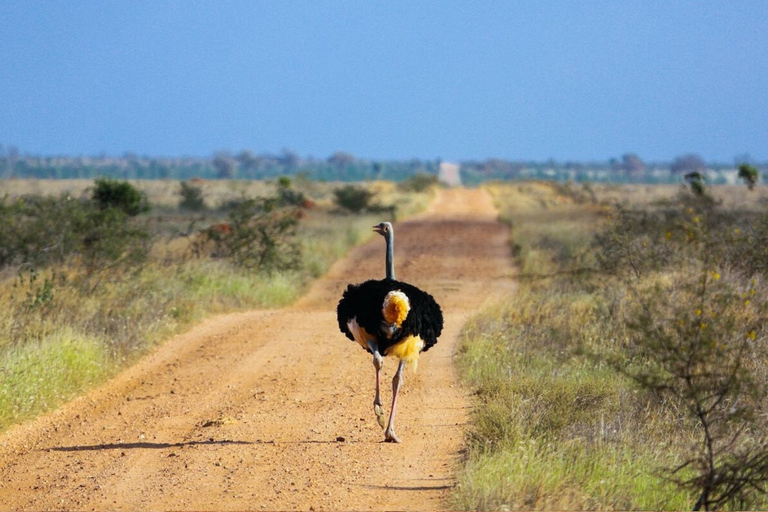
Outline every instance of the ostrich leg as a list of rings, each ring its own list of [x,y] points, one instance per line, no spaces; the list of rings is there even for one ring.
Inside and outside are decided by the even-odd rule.
[[[392,382],[393,394],[391,410],[387,427],[385,431],[385,441],[399,443],[402,441],[397,436],[395,432],[394,426],[396,409],[398,393],[403,381],[403,371],[405,364],[405,362],[401,360]]]
[[[383,365],[383,357],[381,356],[375,343],[368,341],[369,348],[373,354],[373,363],[375,368],[376,380],[375,396],[373,404],[378,423],[383,429],[385,425],[384,412],[380,395],[380,372]]]

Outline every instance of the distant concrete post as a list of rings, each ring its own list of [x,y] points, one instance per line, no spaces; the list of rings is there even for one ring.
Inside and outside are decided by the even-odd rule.
[[[460,165],[456,163],[444,162],[440,162],[438,178],[440,182],[452,187],[462,186],[460,171]]]

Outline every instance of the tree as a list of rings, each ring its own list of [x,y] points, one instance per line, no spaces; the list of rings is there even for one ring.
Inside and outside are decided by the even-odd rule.
[[[684,179],[690,184],[691,190],[696,196],[703,197],[706,192],[706,179],[703,174],[697,171],[693,171],[685,174]]]
[[[15,166],[19,158],[19,149],[15,146],[11,145],[7,147],[7,171],[6,173],[7,177],[14,177]]]
[[[639,156],[634,153],[627,153],[622,156],[622,166],[624,171],[633,176],[636,176],[641,174],[645,171],[646,167],[645,163]]]
[[[247,177],[253,177],[253,173],[258,169],[260,162],[259,156],[248,150],[242,150],[235,158],[239,164],[239,168],[245,173]]]
[[[212,164],[216,171],[217,177],[220,179],[231,179],[235,177],[236,171],[236,160],[234,160],[228,152],[218,152],[214,157]]]
[[[298,166],[301,161],[299,155],[295,152],[287,148],[284,148],[279,159],[280,163],[288,169],[292,169]]]
[[[745,181],[747,185],[749,190],[753,190],[758,180],[759,174],[757,168],[747,163],[744,163],[738,166],[738,177]]]
[[[354,163],[356,161],[355,156],[347,152],[338,151],[328,158],[328,162],[333,165],[339,168],[343,168]]]
[[[687,174],[695,172],[702,173],[706,172],[706,163],[699,155],[693,154],[686,154],[675,158],[670,167],[670,170],[675,174]]]

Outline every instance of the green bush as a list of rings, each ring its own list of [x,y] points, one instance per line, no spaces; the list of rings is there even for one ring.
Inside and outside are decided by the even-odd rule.
[[[76,200],[63,195],[59,197],[24,197],[11,201],[7,197],[0,200],[0,266],[20,265],[47,266],[59,263],[83,264],[91,271],[142,261],[148,253],[151,240],[149,230],[121,207],[105,206],[101,202]]]
[[[277,196],[281,205],[288,206],[298,206],[305,202],[306,198],[305,194],[292,188],[292,181],[290,177],[286,176],[278,178],[277,184],[278,188],[277,192]]]
[[[228,259],[240,267],[270,273],[298,268],[301,263],[301,253],[300,246],[296,238],[296,229],[300,216],[297,208],[283,206],[281,196],[264,198],[244,198],[231,202],[228,222],[215,224],[203,231],[200,236],[192,245],[192,251],[198,256]]]
[[[146,197],[128,182],[103,178],[96,178],[92,196],[92,200],[97,203],[102,210],[110,208],[115,208],[120,210],[130,216],[135,216],[150,211],[150,206]]]
[[[359,213],[369,208],[371,201],[376,194],[363,187],[352,185],[346,185],[334,190],[334,201],[337,206],[353,213]]]
[[[438,176],[434,174],[423,172],[418,172],[413,176],[399,183],[398,188],[403,191],[420,193],[438,185]]]
[[[183,180],[180,184],[180,194],[182,198],[179,204],[179,207],[184,210],[193,211],[203,211],[206,207],[202,190],[203,189]]]
[[[76,226],[89,209],[89,203],[63,196],[59,198],[29,196],[11,200],[6,197],[0,200],[0,267],[25,264],[37,266],[60,262],[76,251],[81,242]]]
[[[135,223],[121,210],[112,208],[103,210],[90,211],[80,219],[75,228],[80,237],[78,251],[82,261],[90,271],[96,271],[113,267],[137,264],[143,262],[149,254],[151,239],[150,233],[146,227]]]
[[[753,190],[758,180],[759,174],[757,168],[751,165],[747,164],[740,164],[738,170],[738,175],[748,186],[749,190]]]

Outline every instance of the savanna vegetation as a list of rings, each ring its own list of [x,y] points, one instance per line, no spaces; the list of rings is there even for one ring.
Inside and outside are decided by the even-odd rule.
[[[371,182],[364,187],[368,201],[351,215],[348,206],[339,202],[335,192],[340,186],[283,177],[270,182],[166,181],[129,182],[110,179],[71,181],[6,180],[0,203],[0,334],[0,430],[57,405],[106,378],[165,339],[210,314],[241,309],[287,305],[299,297],[313,279],[323,274],[332,262],[372,234],[370,226],[381,221],[382,210],[402,218],[426,207],[430,191],[405,193],[390,182]]]
[[[463,467],[453,497],[457,509],[763,509],[767,507],[768,443],[765,407],[768,402],[766,274],[768,270],[768,191],[757,185],[759,169],[745,164],[737,171],[746,186],[712,187],[703,173],[688,172],[687,187],[586,185],[531,182],[488,185],[510,230],[519,283],[517,295],[475,316],[463,329],[459,368],[475,400]],[[435,179],[424,172],[400,183],[326,184],[295,176],[266,181],[205,180],[128,182],[111,179],[71,181],[6,180],[0,210],[0,332],[0,429],[46,410],[105,379],[161,341],[209,314],[247,308],[280,306],[294,301],[331,263],[370,234],[370,227],[384,215],[402,217],[425,207]]]
[[[744,187],[632,187],[532,183],[489,186],[511,231],[512,251],[519,267],[519,291],[515,296],[477,315],[464,327],[459,363],[464,380],[473,391],[475,404],[465,460],[454,495],[456,509],[498,510],[511,509],[765,509],[768,505],[768,427],[766,423],[768,315],[766,296],[768,229],[766,191],[749,185],[752,174],[747,168]]]
[[[205,157],[153,157],[127,152],[119,156],[100,155],[86,156],[55,156],[27,154],[17,146],[0,144],[0,178],[69,179],[84,179],[106,176],[118,179],[160,179],[189,180],[194,178],[228,180],[234,179],[265,180],[287,175],[308,178],[317,181],[334,181],[355,182],[367,180],[404,181],[416,175],[437,176],[441,159],[378,160],[359,157],[345,151],[338,151],[325,158],[303,157],[288,148],[276,153],[257,153],[247,148],[236,152],[222,150]],[[735,183],[741,175],[743,166],[749,166],[764,174],[768,169],[768,162],[757,162],[747,154],[736,156],[733,162],[707,162],[699,155],[690,153],[682,154],[669,161],[645,161],[641,155],[631,152],[602,161],[513,160],[490,158],[483,160],[467,160],[459,162],[462,182],[467,185],[475,185],[493,180],[547,180],[584,182],[639,183],[667,184],[679,182],[682,176],[694,172],[700,173],[712,184]]]

